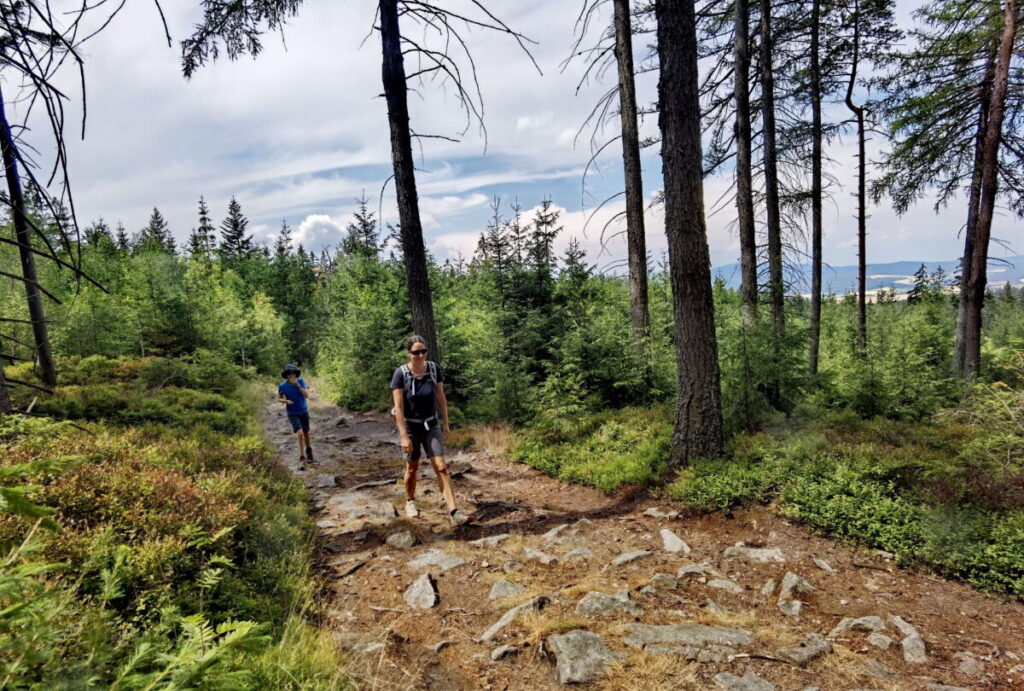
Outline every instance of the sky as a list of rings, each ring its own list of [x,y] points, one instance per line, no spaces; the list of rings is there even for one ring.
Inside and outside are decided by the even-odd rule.
[[[195,225],[197,202],[202,194],[218,224],[232,196],[239,201],[257,240],[270,244],[285,220],[306,249],[332,248],[341,241],[358,197],[364,193],[383,222],[397,221],[393,184],[381,189],[392,172],[386,110],[381,92],[379,35],[371,31],[376,3],[371,0],[308,0],[281,34],[266,34],[261,55],[208,64],[188,81],[181,75],[179,43],[200,18],[199,2],[162,2],[174,46],[168,47],[157,9],[151,2],[130,2],[103,32],[83,46],[88,119],[84,140],[73,123],[67,128],[69,165],[78,218],[83,226],[99,217],[137,232],[157,206],[181,244]],[[547,197],[562,211],[559,251],[575,236],[587,250],[591,263],[615,271],[627,252],[617,225],[602,239],[604,223],[625,206],[618,199],[596,211],[596,206],[622,188],[621,155],[614,143],[582,180],[590,155],[588,133],[575,136],[600,95],[611,86],[615,71],[578,89],[583,62],[565,64],[582,1],[522,0],[490,4],[502,19],[534,41],[530,47],[536,66],[512,40],[480,30],[463,31],[476,65],[483,100],[486,138],[472,126],[459,143],[426,138],[417,145],[417,180],[426,245],[438,260],[471,256],[499,196],[504,214],[515,199],[528,215]],[[962,253],[963,202],[959,199],[937,215],[927,200],[900,218],[884,203],[870,208],[868,258],[872,264],[899,260],[946,261]],[[829,151],[838,164],[833,172],[845,186],[825,202],[825,262],[838,266],[856,263],[854,140],[846,136]],[[428,81],[410,96],[411,126],[419,133],[458,136],[466,122],[450,87]],[[740,256],[732,205],[708,216],[708,237],[713,266],[730,265]],[[998,216],[992,234],[1012,244],[991,246],[994,256],[1020,254],[1013,218]],[[666,247],[662,217],[656,208],[646,218],[648,249],[656,262]],[[705,180],[705,207],[710,210],[733,188],[732,174],[728,173]],[[661,185],[661,160],[649,149],[643,156],[645,195],[650,199]],[[75,123],[83,101],[75,73],[59,77],[68,97],[68,122]],[[653,101],[657,83],[650,75],[637,83],[640,103]],[[45,156],[49,144],[37,125],[28,138]],[[654,135],[656,122],[649,117],[642,132]],[[900,3],[902,22],[915,3]],[[465,8],[464,0],[450,0],[445,7]]]

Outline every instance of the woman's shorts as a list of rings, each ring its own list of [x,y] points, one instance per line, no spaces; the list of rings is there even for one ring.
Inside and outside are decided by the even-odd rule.
[[[428,431],[421,423],[406,423],[406,429],[412,444],[412,453],[402,453],[406,462],[418,461],[423,454],[430,458],[445,455],[445,451],[441,427],[432,423]]]
[[[297,433],[300,429],[307,432],[310,430],[310,421],[308,413],[296,414],[290,414],[289,412],[288,417],[289,421],[292,425],[293,431]]]

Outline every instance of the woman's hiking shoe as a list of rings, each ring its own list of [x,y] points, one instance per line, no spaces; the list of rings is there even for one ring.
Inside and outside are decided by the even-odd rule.
[[[309,464],[315,464],[313,453],[313,449],[307,445],[306,450],[306,454],[307,460]]]
[[[299,460],[298,470],[301,471],[305,471],[307,468],[307,461],[305,457],[301,457]]]
[[[450,520],[452,527],[457,527],[472,521],[473,517],[464,513],[460,510],[456,509],[450,513]]]
[[[416,518],[420,515],[418,509],[414,500],[407,500],[405,507],[405,515],[409,518]]]

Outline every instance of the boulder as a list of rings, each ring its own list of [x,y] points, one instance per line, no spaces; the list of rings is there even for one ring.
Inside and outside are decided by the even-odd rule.
[[[538,561],[542,564],[547,565],[557,562],[557,558],[551,555],[529,548],[524,548],[523,551],[527,558]]]
[[[901,642],[904,660],[909,663],[916,664],[921,664],[927,662],[927,658],[925,642],[914,626],[897,615],[889,614],[888,619],[893,625],[904,637]]]
[[[612,566],[620,566],[637,560],[641,558],[646,557],[653,553],[649,551],[636,551],[624,553],[615,558],[611,563]]]
[[[680,567],[677,572],[677,577],[681,579],[694,575],[703,578],[709,575],[719,575],[717,571],[706,561],[699,564],[691,564]]]
[[[489,594],[489,599],[494,600],[523,594],[529,591],[528,589],[504,579],[501,579],[493,584]]]
[[[407,549],[413,547],[417,542],[417,537],[410,531],[404,530],[390,534],[386,539],[387,544],[397,549]]]
[[[599,592],[589,592],[580,600],[575,609],[575,614],[582,616],[590,616],[620,611],[632,614],[640,614],[644,611],[641,606],[630,600],[628,592],[624,590],[614,595],[610,595]]]
[[[868,643],[882,650],[888,650],[888,649],[894,641],[888,636],[878,632],[873,632],[868,635],[866,639]]]
[[[723,553],[724,559],[742,559],[747,561],[763,563],[782,563],[786,561],[785,557],[779,548],[755,548],[747,547],[741,542],[733,546],[726,549]]]
[[[555,656],[556,660],[558,679],[561,684],[579,683],[583,684],[597,681],[604,675],[609,665],[615,661],[626,657],[626,655],[609,651],[602,638],[596,634],[584,630],[578,629],[564,634],[550,636],[547,640],[547,645]]]
[[[717,578],[711,580],[707,583],[708,587],[724,590],[731,593],[738,594],[743,592],[744,588],[730,579]]]
[[[779,595],[779,599],[794,599],[793,594],[806,594],[811,592],[815,589],[808,581],[796,574],[788,571],[783,577]]]
[[[480,638],[480,642],[487,642],[494,638],[500,632],[517,618],[529,612],[541,610],[550,601],[546,596],[537,596],[505,612],[500,619],[496,622],[483,633]]]
[[[410,584],[404,593],[404,599],[409,606],[415,609],[429,609],[435,606],[439,603],[439,599],[435,582],[429,573],[424,573]]]
[[[449,554],[439,549],[430,549],[421,553],[408,563],[409,569],[418,570],[434,566],[438,567],[442,572],[464,564],[464,560],[454,555]]]
[[[676,553],[689,554],[691,550],[687,543],[677,536],[670,529],[661,529],[660,534],[662,538],[664,550],[671,553]]]
[[[630,624],[629,633],[622,641],[632,647],[643,649],[649,644],[674,644],[688,646],[705,647],[711,645],[733,646],[750,644],[754,640],[751,634],[741,629],[688,623],[656,626],[658,625]]]
[[[805,635],[804,640],[797,646],[782,648],[777,651],[777,655],[801,667],[805,666],[814,660],[832,651],[832,646],[826,638],[819,633],[810,633]]]
[[[485,537],[468,542],[468,544],[476,547],[495,548],[499,546],[502,541],[511,536],[507,533]]]
[[[778,607],[781,612],[787,616],[799,618],[800,614],[802,613],[803,603],[799,600],[778,600]]]
[[[856,630],[870,632],[877,632],[885,630],[886,626],[883,620],[877,616],[866,616],[857,618],[843,618],[837,626],[828,634],[828,638],[833,638],[848,630]]]

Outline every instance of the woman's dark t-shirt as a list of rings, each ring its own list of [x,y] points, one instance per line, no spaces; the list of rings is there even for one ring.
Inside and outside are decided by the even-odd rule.
[[[407,419],[426,420],[436,415],[436,387],[430,377],[429,368],[421,375],[413,375],[412,391],[405,391],[404,398],[404,414]],[[404,389],[404,378],[401,366],[394,371],[390,385],[390,389]],[[444,373],[440,366],[435,365],[437,376],[437,381],[443,383],[445,379]]]

